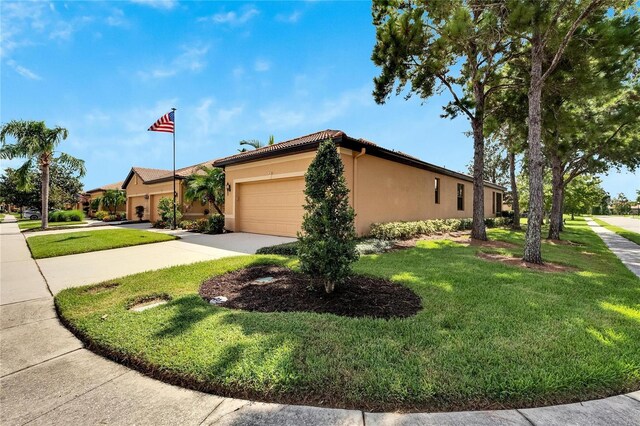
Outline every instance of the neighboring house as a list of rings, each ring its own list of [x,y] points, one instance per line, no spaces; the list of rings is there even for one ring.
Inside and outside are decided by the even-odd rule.
[[[320,141],[330,139],[336,144],[344,164],[346,182],[350,192],[350,201],[356,213],[355,224],[358,235],[368,234],[371,224],[379,222],[422,220],[440,218],[468,218],[472,217],[473,191],[473,180],[470,176],[427,163],[404,153],[387,149],[363,139],[355,139],[338,130],[327,130],[217,160],[212,165],[226,169],[225,227],[229,230],[286,236],[294,236],[300,230],[304,211],[304,176],[310,163],[314,158]],[[489,217],[495,216],[502,211],[504,187],[488,182],[484,182],[485,215]]]
[[[127,203],[126,207],[127,219],[136,220],[136,206],[144,206],[143,220],[149,220],[153,222],[159,220],[158,207],[161,198],[173,198],[173,172],[170,170],[133,167],[121,187],[127,192]],[[198,172],[201,166],[212,167],[213,160],[175,170],[175,177],[176,183],[177,205],[181,206],[184,218],[191,220],[201,217],[211,212],[215,212],[211,206],[196,201],[189,203],[184,199],[184,178]]]
[[[633,205],[629,208],[631,208],[631,214],[634,215],[640,215],[640,204],[635,204],[637,205]]]
[[[105,191],[110,190],[121,189],[123,181],[120,181],[115,183],[104,185],[100,187],[89,190],[82,194],[83,198],[83,203],[87,203],[89,208],[88,214],[92,216],[98,211],[102,210],[106,210],[101,203],[98,209],[94,211],[90,207],[93,200],[100,198],[104,195]],[[119,205],[116,210],[117,212],[121,212],[125,210],[125,205]]]

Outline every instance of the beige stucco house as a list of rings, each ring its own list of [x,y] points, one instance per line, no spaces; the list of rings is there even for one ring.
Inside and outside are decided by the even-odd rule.
[[[327,130],[216,160],[212,165],[226,169],[225,227],[232,231],[288,236],[295,236],[302,224],[304,197],[304,176],[315,154],[320,141],[330,139],[335,143],[344,164],[345,176],[350,193],[350,202],[356,213],[355,225],[358,235],[368,234],[371,224],[379,222],[406,221],[442,218],[470,218],[472,214],[472,180],[470,176],[430,164],[401,152],[390,150],[363,139],[355,139],[338,130]],[[485,215],[494,217],[501,211],[504,187],[486,181],[485,186]]]
[[[89,209],[88,214],[92,216],[98,211],[105,210],[100,202],[98,210],[92,210],[90,206],[91,206],[92,201],[102,197],[107,190],[112,190],[121,189],[123,181],[118,182],[109,184],[98,187],[87,191],[83,194],[85,203],[88,203]],[[117,206],[116,212],[120,212],[125,210],[125,205]]]
[[[143,220],[157,221],[159,218],[158,205],[161,198],[172,198],[173,188],[173,172],[169,170],[133,167],[121,186],[127,193],[126,212],[128,220],[137,220],[136,211],[136,206],[144,206]],[[184,219],[192,220],[201,217],[210,212],[215,213],[214,209],[207,204],[203,204],[197,201],[187,202],[184,197],[184,179],[194,173],[197,173],[202,166],[212,167],[213,160],[175,170],[175,179],[176,183],[177,203],[181,207]]]

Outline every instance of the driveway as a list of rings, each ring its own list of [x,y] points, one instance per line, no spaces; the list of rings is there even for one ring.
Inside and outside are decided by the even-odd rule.
[[[105,281],[136,273],[152,270],[233,256],[254,254],[261,247],[295,241],[291,238],[243,233],[233,233],[218,235],[210,235],[191,233],[181,233],[181,239],[172,241],[87,253],[49,258],[37,260],[38,265],[54,295],[65,288],[73,287]]]
[[[599,219],[610,224],[627,230],[633,232],[640,233],[640,220],[636,218],[620,216],[595,216]]]

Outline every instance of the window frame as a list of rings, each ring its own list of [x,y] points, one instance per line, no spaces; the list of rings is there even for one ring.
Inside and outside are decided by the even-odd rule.
[[[464,211],[464,207],[465,201],[464,203],[465,192],[465,188],[464,184],[458,182],[457,187],[456,195],[457,197],[457,210],[460,211]]]
[[[434,190],[435,196],[435,204],[440,204],[440,188],[441,180],[439,177],[435,177],[434,186],[435,186]]]

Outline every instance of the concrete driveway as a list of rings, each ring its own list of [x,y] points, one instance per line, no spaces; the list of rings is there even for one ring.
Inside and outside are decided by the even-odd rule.
[[[243,233],[234,233],[218,235],[210,235],[191,233],[182,233],[179,240],[73,255],[39,259],[37,263],[51,290],[54,295],[65,288],[73,287],[105,281],[136,273],[152,270],[233,256],[253,254],[262,247],[294,241],[296,239],[291,238]]]
[[[595,216],[599,219],[611,225],[617,226],[632,232],[640,233],[640,220],[635,218],[630,217],[618,216]]]

